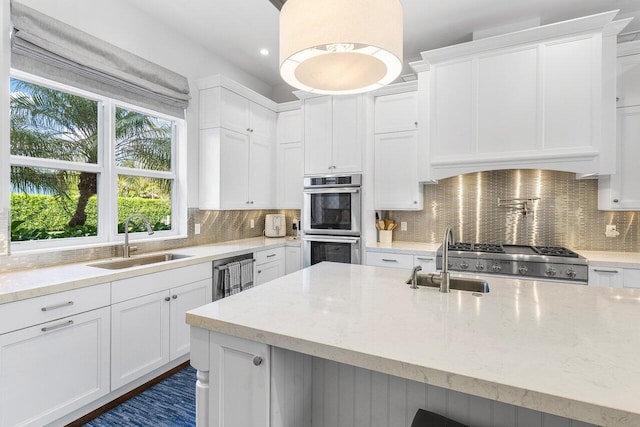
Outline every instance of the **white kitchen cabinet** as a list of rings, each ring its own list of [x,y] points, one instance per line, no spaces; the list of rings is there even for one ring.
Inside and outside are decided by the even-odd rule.
[[[104,307],[0,335],[0,426],[39,426],[46,425],[67,414],[107,394],[110,390],[109,374],[110,364],[109,307]]]
[[[437,271],[436,264],[436,254],[434,253],[429,255],[414,255],[413,259],[414,261],[413,263],[414,267],[419,266],[421,267],[423,272],[429,273]]]
[[[285,275],[286,269],[285,265],[286,261],[285,248],[283,247],[257,252],[254,252],[255,263],[254,266],[254,286],[257,286]]]
[[[222,128],[214,128],[201,131],[200,140],[199,175],[199,203],[200,209],[213,210],[232,210],[273,208],[275,204],[275,181],[273,177],[275,166],[275,158],[274,147],[270,141],[259,136],[254,137]]]
[[[305,99],[304,104],[305,173],[306,174],[347,173],[362,172],[362,166],[364,130],[364,115],[363,98],[359,95],[334,97],[328,96]]]
[[[410,131],[379,134],[375,134],[374,151],[374,205],[376,210],[423,210],[423,195],[422,186],[418,181],[418,134],[416,130]]]
[[[618,100],[617,107],[623,107],[636,106],[640,105],[640,54],[618,57],[617,68],[618,77],[617,82],[618,86],[617,95]],[[640,44],[638,44],[638,50],[640,50]]]
[[[417,129],[418,125],[418,93],[414,91],[400,93],[387,95],[376,96],[374,103],[375,118],[374,119],[375,134],[383,133],[409,131]]]
[[[599,178],[598,209],[603,210],[640,210],[640,168],[638,168],[637,160],[640,156],[640,117],[640,106],[617,108],[617,115],[618,124],[617,133],[617,173]]]
[[[227,335],[217,334],[211,334],[216,338],[211,340],[211,357],[209,377],[210,382],[213,386],[209,388],[209,403],[210,425],[214,427],[243,426],[264,427],[270,426],[270,351],[267,345]]]
[[[193,308],[204,305],[212,300],[212,267],[210,262],[196,265],[164,271],[112,282],[111,329],[112,333],[111,364],[111,385],[114,390],[166,364],[172,360],[188,352],[188,334],[183,313]]]
[[[428,123],[427,149],[421,158],[429,163],[429,174],[421,180],[435,180],[475,171],[520,168],[565,170],[580,173],[610,174],[615,170],[615,152],[609,145],[615,134],[615,34],[621,27],[611,21],[615,14],[603,14],[474,41],[421,53],[424,60],[414,63],[421,82],[419,96],[426,99],[419,121]],[[589,25],[590,32],[577,31],[576,26]]]
[[[368,251],[367,254],[366,264],[370,266],[391,267],[389,268],[413,269],[413,255],[391,252]]]
[[[302,269],[302,261],[301,246],[285,246],[285,258],[286,256],[285,265],[285,274],[289,274],[296,271]]]
[[[277,204],[279,209],[302,209],[303,194],[304,159],[303,132],[303,123],[302,112],[299,108],[295,110],[285,111],[278,114],[277,130],[278,152],[277,162],[278,180]]]
[[[640,288],[640,269],[624,268],[624,276],[623,287],[628,288]]]
[[[196,282],[181,286],[171,289],[170,320],[170,359],[173,360],[190,352],[190,329],[185,320],[186,312],[206,304],[212,301],[212,282],[210,278]]]
[[[275,178],[276,160],[276,116],[275,112],[226,88],[219,86],[200,90],[200,120],[199,171],[199,208],[209,210],[262,209],[274,208],[276,203],[276,182]]]
[[[590,266],[588,270],[588,285],[590,286],[605,287],[622,288],[624,283],[624,269],[620,268],[606,267],[592,267]]]

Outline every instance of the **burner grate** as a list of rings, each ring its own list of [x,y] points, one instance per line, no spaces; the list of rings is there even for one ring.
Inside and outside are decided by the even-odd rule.
[[[448,248],[452,251],[473,252],[496,253],[504,253],[503,246],[498,244],[478,243],[474,243],[457,242],[449,244]]]
[[[579,256],[578,254],[568,249],[563,247],[543,246],[533,246],[534,249],[538,254],[546,256],[554,256],[565,257],[578,258]]]

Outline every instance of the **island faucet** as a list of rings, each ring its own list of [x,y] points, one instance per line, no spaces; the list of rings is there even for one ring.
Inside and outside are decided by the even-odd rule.
[[[143,220],[146,226],[149,235],[155,234],[148,219],[144,215],[135,213],[126,218],[124,226],[124,230],[125,238],[124,236],[123,254],[123,258],[130,258],[130,252],[137,249],[137,248],[129,245],[129,223],[132,218],[137,217]]]
[[[411,279],[411,288],[414,289],[418,289],[417,282],[417,277],[418,271],[421,271],[422,269],[423,268],[419,265],[417,266],[415,266],[412,272]]]
[[[448,264],[448,250],[449,244],[454,242],[452,228],[451,226],[447,226],[445,230],[443,239],[442,248],[443,252],[442,261],[443,265],[442,266],[440,288],[439,287],[440,292],[446,293],[450,293],[450,276]]]

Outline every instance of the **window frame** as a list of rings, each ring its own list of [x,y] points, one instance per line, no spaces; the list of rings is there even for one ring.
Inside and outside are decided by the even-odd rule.
[[[97,236],[77,237],[13,242],[8,235],[11,251],[19,252],[43,249],[69,249],[75,247],[108,246],[124,242],[124,233],[118,233],[118,175],[168,179],[172,180],[171,199],[171,230],[157,231],[151,236],[143,232],[133,232],[129,233],[131,239],[148,241],[187,237],[186,170],[186,120],[137,106],[112,98],[93,93],[18,70],[11,69],[10,77],[89,99],[97,102],[98,138],[98,160],[96,164],[13,155],[9,153],[9,166],[20,166],[97,173],[98,220]],[[116,147],[115,122],[116,107],[170,121],[172,125],[171,171],[160,171],[122,167],[116,165],[115,151]],[[10,185],[6,190],[11,195]]]

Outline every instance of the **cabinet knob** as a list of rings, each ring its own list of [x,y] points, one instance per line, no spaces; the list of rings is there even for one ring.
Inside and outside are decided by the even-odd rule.
[[[417,128],[418,125],[418,122],[416,122],[418,121],[414,122],[414,124]]]
[[[168,302],[169,300],[170,302],[170,297],[165,297],[164,300]]]
[[[618,203],[619,201],[619,199],[613,199],[614,204],[615,203]]]
[[[246,131],[249,132],[251,131],[250,128],[247,128]]]
[[[172,299],[177,299],[178,297],[178,295],[174,295],[173,294]]]
[[[250,204],[254,204],[254,201],[250,201]]]
[[[415,201],[412,203],[416,204],[419,202]]]
[[[254,356],[253,360],[253,364],[256,366],[258,366],[262,364],[263,360],[263,358],[259,356]]]
[[[260,270],[258,270],[257,273],[259,274],[263,271]]]

